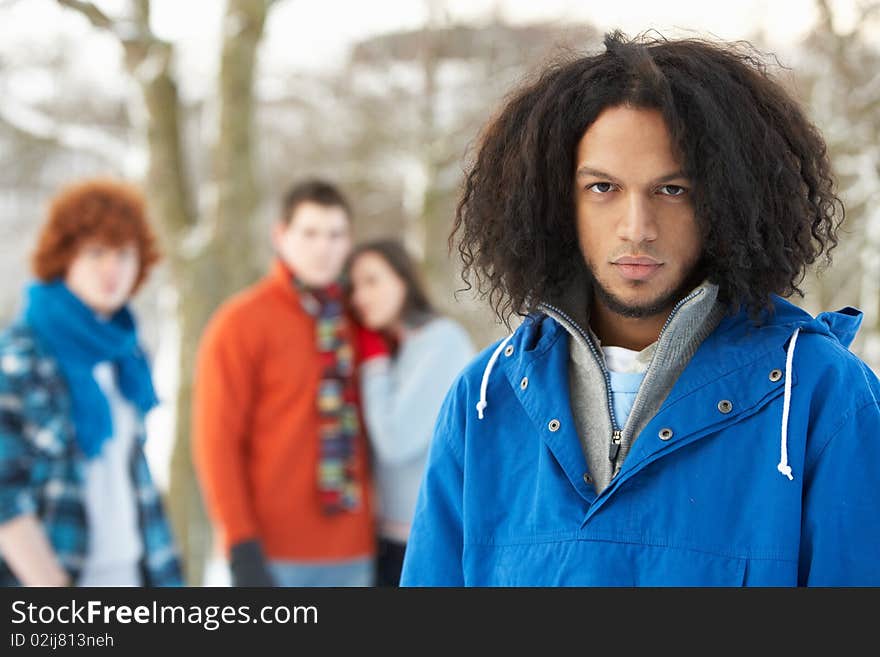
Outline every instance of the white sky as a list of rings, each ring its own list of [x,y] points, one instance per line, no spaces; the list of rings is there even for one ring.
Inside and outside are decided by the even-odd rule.
[[[805,33],[815,21],[816,12],[813,0],[736,0],[725,2],[701,0],[616,0],[600,3],[581,0],[446,0],[447,14],[453,21],[485,21],[494,11],[511,22],[550,21],[564,23],[571,21],[588,21],[603,29],[620,28],[632,35],[653,27],[670,34],[676,31],[696,31],[726,39],[745,38],[757,28],[763,28],[772,41],[784,44],[793,42]],[[291,64],[312,66],[335,59],[347,43],[380,32],[422,26],[427,18],[427,3],[419,0],[326,0],[318,1],[286,0],[273,9],[267,31],[266,49],[274,57],[283,57]],[[156,30],[172,38],[196,38],[203,33],[209,10],[219,14],[221,3],[211,0],[194,0],[184,3],[173,0],[154,0]],[[855,0],[834,0],[833,5],[844,28],[853,21]]]
[[[603,29],[620,28],[631,35],[654,28],[668,35],[695,33],[727,39],[747,38],[761,28],[773,46],[783,47],[798,40],[814,24],[816,13],[813,0],[738,0],[712,3],[706,0],[616,0],[600,3],[576,0],[446,0],[447,14],[453,21],[486,21],[494,11],[511,22],[548,21],[562,23],[586,20]],[[422,26],[427,18],[427,2],[417,0],[281,0],[271,13],[261,53],[263,71],[301,70],[342,63],[346,47],[358,39],[383,32]],[[120,77],[119,49],[111,37],[94,32],[82,18],[59,9],[54,0],[20,0],[0,9],[0,58],[26,68],[29,53],[53,48],[60,38],[77,42],[76,65],[69,74],[112,86]],[[201,96],[213,92],[224,3],[220,0],[153,0],[153,29],[164,38],[177,42],[185,97]],[[31,72],[17,81],[11,91],[24,103],[46,93],[48,82]],[[831,0],[840,23],[845,28],[852,24],[856,0]],[[98,0],[98,4],[111,14],[126,6],[128,0]]]

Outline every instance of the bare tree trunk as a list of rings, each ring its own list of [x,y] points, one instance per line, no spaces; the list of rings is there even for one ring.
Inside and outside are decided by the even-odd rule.
[[[259,204],[259,195],[254,167],[254,97],[253,88],[257,49],[262,36],[269,2],[265,0],[228,0],[219,84],[220,108],[219,132],[216,151],[216,177],[217,195],[215,243],[218,256],[223,261],[227,288],[238,289],[252,282],[259,271],[250,257],[241,258],[243,252],[249,255],[254,252],[254,222]]]
[[[438,133],[436,110],[438,98],[438,77],[440,61],[437,30],[444,22],[445,0],[427,0],[429,19],[424,29],[420,55],[423,78],[423,88],[421,110],[421,153],[424,187],[422,191],[422,206],[418,224],[414,233],[416,243],[423,258],[422,269],[425,275],[426,283],[433,299],[451,299],[453,278],[448,265],[448,251],[447,244],[451,225],[448,190],[444,189],[441,178],[442,169],[446,163],[446,143]]]
[[[150,162],[147,178],[148,197],[156,215],[161,217],[169,253],[172,283],[177,290],[176,317],[181,338],[178,368],[178,390],[175,402],[175,436],[170,467],[170,480],[168,505],[170,518],[181,556],[187,583],[194,586],[200,583],[208,544],[208,525],[189,453],[192,359],[195,352],[192,337],[201,314],[196,311],[204,304],[197,275],[203,257],[190,258],[179,246],[196,226],[183,155],[180,106],[176,85],[170,74],[170,56],[161,73],[152,79],[140,81],[148,113],[148,138]]]
[[[219,81],[220,125],[214,152],[214,184],[216,204],[199,220],[192,199],[190,181],[184,156],[182,115],[176,82],[172,74],[173,47],[155,37],[149,30],[150,0],[132,0],[134,31],[122,29],[93,3],[80,0],[58,0],[60,4],[83,13],[95,26],[118,35],[125,49],[126,67],[139,84],[147,111],[146,126],[149,160],[146,188],[148,200],[166,245],[173,284],[178,294],[177,313],[181,339],[174,450],[172,454],[168,507],[177,544],[181,552],[187,584],[200,585],[211,536],[191,458],[191,410],[194,361],[203,328],[216,308],[231,294],[253,281],[258,272],[251,256],[254,252],[253,222],[259,199],[253,163],[253,81],[257,49],[272,0],[228,0]]]
[[[176,438],[172,461],[171,483],[173,504],[178,504],[176,529],[186,550],[189,583],[201,583],[205,561],[211,545],[211,532],[203,508],[191,457],[192,451],[190,438],[194,361],[202,331],[216,308],[232,293],[251,283],[260,272],[251,258],[255,250],[253,225],[259,202],[253,162],[253,82],[257,48],[262,35],[269,3],[265,0],[229,0],[227,5],[219,82],[220,119],[215,151],[215,205],[210,211],[213,230],[205,248],[189,262],[184,276],[178,280],[181,293],[178,313],[181,329],[181,355]]]

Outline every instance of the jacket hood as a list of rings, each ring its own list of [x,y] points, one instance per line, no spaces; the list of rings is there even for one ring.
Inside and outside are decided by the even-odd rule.
[[[849,348],[859,329],[863,318],[863,313],[854,307],[846,307],[840,310],[820,313],[805,329],[812,332],[823,333],[834,337],[845,347]]]
[[[779,331],[787,336],[797,329],[804,333],[812,333],[826,336],[833,339],[848,349],[859,330],[864,314],[856,308],[848,306],[835,311],[823,312],[814,317],[805,310],[780,297],[773,297],[773,313],[766,317],[760,329],[772,332]],[[747,323],[751,320],[742,312],[726,319],[727,329],[731,329],[739,322]]]

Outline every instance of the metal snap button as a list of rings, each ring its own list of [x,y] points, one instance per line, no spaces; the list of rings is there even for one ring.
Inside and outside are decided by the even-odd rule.
[[[514,351],[514,347],[512,345],[508,345],[505,349],[504,352],[505,356],[509,356],[508,357],[512,355]]]
[[[520,383],[520,386],[522,390],[526,389],[528,385],[528,377],[523,377]]]
[[[782,377],[783,373],[780,369],[773,369],[769,374],[769,379],[771,382],[775,382],[779,381]]]
[[[729,400],[722,400],[718,402],[717,407],[720,412],[724,414],[730,413],[732,411],[733,405]]]
[[[673,435],[673,431],[669,428],[664,428],[660,430],[658,435],[660,439],[665,441],[670,439]]]
[[[548,423],[548,427],[551,432],[557,432],[561,425],[558,419],[553,419]]]
[[[585,482],[585,483],[590,484],[593,482],[593,478],[588,474],[590,473],[584,473],[583,478]]]

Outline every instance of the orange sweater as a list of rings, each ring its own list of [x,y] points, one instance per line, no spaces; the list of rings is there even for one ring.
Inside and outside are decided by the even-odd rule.
[[[287,269],[277,260],[273,271],[261,281],[227,301],[214,315],[203,335],[197,359],[193,408],[193,455],[209,513],[217,524],[225,550],[244,539],[259,539],[268,558],[295,560],[338,560],[370,556],[375,552],[371,486],[369,482],[367,446],[362,435],[357,444],[357,476],[363,484],[363,503],[359,511],[324,515],[318,493],[316,469],[319,455],[317,396],[320,374],[314,320],[302,309]]]

